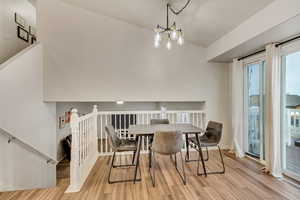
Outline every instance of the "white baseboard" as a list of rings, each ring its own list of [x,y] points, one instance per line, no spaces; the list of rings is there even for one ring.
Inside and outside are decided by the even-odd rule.
[[[4,192],[13,191],[14,189],[12,187],[8,186],[0,185],[0,192]]]

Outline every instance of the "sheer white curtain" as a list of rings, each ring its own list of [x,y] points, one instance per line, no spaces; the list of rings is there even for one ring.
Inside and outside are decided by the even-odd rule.
[[[232,150],[234,151],[237,157],[244,157],[243,143],[244,127],[244,92],[243,84],[244,86],[243,75],[243,65],[242,61],[238,61],[237,59],[233,59],[233,64],[231,68],[231,82],[232,96],[231,100],[232,116],[232,121],[233,141]]]
[[[281,111],[281,63],[280,48],[276,48],[275,44],[271,44],[266,47],[266,82],[267,87],[266,90],[267,91],[266,98],[266,107],[267,105],[266,112],[266,131],[267,135],[266,140],[266,156],[267,166],[273,176],[278,177],[282,177],[281,160]]]

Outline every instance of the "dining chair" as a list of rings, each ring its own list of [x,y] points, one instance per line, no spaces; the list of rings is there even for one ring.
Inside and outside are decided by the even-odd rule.
[[[137,149],[137,144],[135,140],[125,139],[120,139],[117,135],[113,127],[114,126],[108,125],[110,126],[106,126],[105,129],[108,135],[109,139],[109,143],[111,147],[113,152],[113,156],[111,161],[110,170],[109,168],[108,182],[109,184],[122,182],[139,181],[142,179],[138,179],[134,180],[135,179],[118,180],[112,181],[111,178],[111,174],[112,168],[125,167],[136,166],[134,163],[135,158]],[[133,157],[132,162],[131,164],[115,165],[114,166],[115,157],[117,152],[130,152],[132,151],[133,153]],[[139,167],[139,172],[141,176],[141,173],[140,169]]]
[[[166,124],[170,124],[168,119],[151,119],[150,121],[150,125],[155,125]],[[151,148],[149,148],[149,168],[151,168],[151,158],[152,154],[151,152]],[[153,141],[153,136],[149,136],[149,147],[150,147]]]
[[[153,154],[150,162],[154,164],[149,168],[150,175],[152,182],[152,183],[155,188],[155,167],[156,165],[155,154],[169,155],[170,156],[175,155],[175,167],[180,176],[183,181],[184,184],[186,184],[186,178],[184,165],[184,161],[181,150],[183,146],[184,142],[182,135],[182,133],[178,131],[173,131],[168,132],[156,132],[154,135],[154,139],[152,144],[150,148],[151,148],[151,154]],[[177,165],[177,156],[176,158],[177,153],[180,153],[183,176],[179,171]],[[152,168],[153,173],[153,177],[152,175],[151,170]]]
[[[200,143],[200,147],[199,149],[197,138],[195,137],[188,138],[188,146],[195,147],[195,149],[199,152],[198,159],[196,160],[187,160],[186,158],[186,161],[196,161],[198,162],[197,173],[199,175],[203,175],[203,173],[199,173],[200,159],[200,152],[202,147],[205,147],[207,150],[207,158],[203,161],[207,161],[209,160],[209,156],[208,147],[218,147],[219,152],[222,165],[222,170],[220,171],[215,171],[207,172],[207,174],[224,174],[225,172],[225,167],[222,152],[219,145],[220,141],[222,137],[222,132],[223,124],[221,123],[216,122],[212,121],[209,121],[205,132],[203,136],[199,137]],[[187,148],[187,155],[189,152],[189,148]]]

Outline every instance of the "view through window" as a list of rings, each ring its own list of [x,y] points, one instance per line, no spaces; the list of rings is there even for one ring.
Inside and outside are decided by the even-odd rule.
[[[282,133],[283,137],[283,166],[285,171],[293,175],[300,177],[300,50],[299,52],[293,53],[283,57],[283,68],[284,72],[283,83],[283,89],[284,93],[283,95],[285,103],[284,102],[283,117],[283,126],[284,128]]]
[[[246,128],[247,128],[245,140],[246,140],[246,147],[245,152],[249,155],[259,158],[263,155],[264,137],[264,128],[263,124],[264,118],[264,63],[265,62],[261,61],[253,64],[246,65],[246,80],[247,80],[245,89],[246,95],[246,110],[248,120],[247,121],[248,124]]]

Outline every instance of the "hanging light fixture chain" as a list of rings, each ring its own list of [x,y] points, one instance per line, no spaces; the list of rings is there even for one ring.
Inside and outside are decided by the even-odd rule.
[[[188,5],[191,1],[192,0],[187,0],[187,2],[181,9],[177,11],[173,9],[171,5],[169,5],[170,10],[174,13],[173,14],[177,15],[181,13]]]
[[[170,6],[168,2],[167,7],[167,29],[169,29],[169,6]]]

